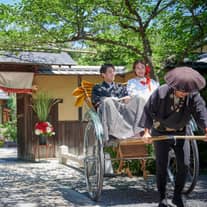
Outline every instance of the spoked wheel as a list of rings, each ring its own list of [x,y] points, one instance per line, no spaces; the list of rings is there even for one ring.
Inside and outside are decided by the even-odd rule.
[[[93,121],[89,121],[86,127],[85,132],[84,140],[84,144],[85,160],[84,158],[85,173],[87,188],[90,196],[93,200],[97,201],[100,197],[102,189],[103,182],[104,168],[104,159],[102,141],[98,135],[96,129],[95,124]]]
[[[197,144],[196,140],[191,140],[189,143],[189,153],[188,151],[189,157],[189,163],[186,181],[183,191],[184,194],[188,194],[192,192],[197,182],[198,177],[199,173],[199,157]],[[173,149],[169,152],[168,171],[169,180],[174,187],[175,183],[175,177],[177,169],[175,153]]]

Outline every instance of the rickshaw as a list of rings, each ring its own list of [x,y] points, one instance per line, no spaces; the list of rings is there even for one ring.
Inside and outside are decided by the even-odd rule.
[[[105,173],[105,164],[107,160],[119,160],[121,164],[125,160],[141,160],[141,166],[143,173],[144,179],[147,176],[146,171],[146,161],[153,158],[148,152],[147,147],[141,139],[135,138],[131,138],[123,140],[117,138],[117,143],[104,142],[103,137],[104,134],[103,129],[99,115],[93,106],[91,102],[91,98],[92,88],[94,84],[90,82],[83,80],[80,87],[76,88],[73,92],[73,95],[77,97],[75,106],[81,107],[85,102],[88,108],[87,112],[85,114],[85,119],[87,122],[84,135],[84,163],[85,177],[87,186],[87,190],[92,200],[98,201],[101,195]],[[195,139],[200,140],[204,139],[204,136],[193,136],[193,125],[192,123],[191,130],[191,136],[184,136],[162,137],[156,137],[152,138],[152,141],[155,141],[167,139],[182,139],[189,138],[189,156],[190,154],[188,173],[186,184],[183,193],[188,194],[193,190],[196,184],[198,178],[199,172],[199,159],[197,143]],[[168,174],[170,185],[174,185],[174,182],[176,170],[176,158],[173,149],[169,153],[168,170]],[[109,146],[116,144],[119,153],[117,157],[112,159],[107,156],[104,149]]]

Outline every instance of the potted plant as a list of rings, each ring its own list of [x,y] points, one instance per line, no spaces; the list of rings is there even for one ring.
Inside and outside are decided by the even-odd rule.
[[[55,135],[55,132],[53,127],[51,123],[48,122],[48,116],[53,105],[57,103],[57,99],[52,99],[52,97],[45,92],[38,92],[33,98],[32,108],[37,115],[38,119],[38,121],[35,125],[35,134],[39,136],[39,144],[46,144],[46,137]]]

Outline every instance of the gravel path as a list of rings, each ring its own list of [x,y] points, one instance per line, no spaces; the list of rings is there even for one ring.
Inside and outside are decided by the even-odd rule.
[[[67,166],[58,164],[57,160],[42,160],[36,163],[22,162],[15,159],[14,156],[7,156],[7,152],[3,152],[0,148],[0,207],[50,207],[81,206],[94,206],[141,207],[157,207],[158,195],[156,189],[154,176],[148,178],[147,182],[143,181],[143,179],[135,177],[131,178],[125,177],[121,177],[105,178],[101,200],[96,203],[90,200],[85,189],[85,182],[83,173],[83,169],[79,168],[76,163],[68,163]],[[207,176],[201,175],[195,190],[187,199],[187,207],[207,207]],[[15,154],[15,150],[11,153]]]

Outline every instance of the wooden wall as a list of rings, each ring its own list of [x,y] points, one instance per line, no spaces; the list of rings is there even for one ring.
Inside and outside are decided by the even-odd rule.
[[[86,122],[74,121],[59,121],[58,132],[59,130],[59,137],[57,141],[58,142],[58,146],[63,145],[65,145],[69,147],[69,153],[71,153],[77,155],[81,155],[83,152],[84,131],[86,124]]]
[[[38,137],[34,133],[34,128],[35,124],[38,120],[36,114],[32,111],[31,105],[32,97],[29,95],[17,94],[17,133],[18,155],[18,159],[29,160],[33,160],[38,157],[38,152],[36,151],[38,143]],[[83,153],[83,145],[84,129],[86,125],[86,122],[74,121],[58,121],[58,103],[52,109],[48,119],[54,127],[56,132],[55,136],[49,137],[48,138],[49,143],[53,145],[55,150],[49,150],[48,158],[51,157],[56,157],[56,154],[58,146],[65,145],[69,146],[69,152],[74,154],[79,155]],[[44,148],[40,148],[40,158],[46,156],[46,152]]]

